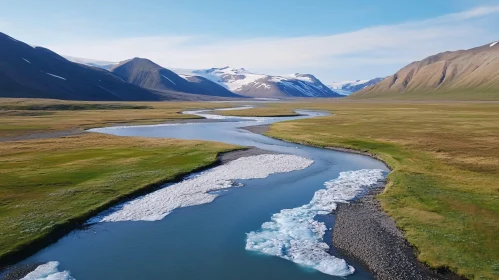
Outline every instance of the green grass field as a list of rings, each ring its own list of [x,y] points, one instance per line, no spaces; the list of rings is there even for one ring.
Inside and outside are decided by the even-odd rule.
[[[238,148],[234,146],[211,142],[189,141],[112,136],[94,133],[88,133],[69,137],[0,142],[0,267],[10,253],[22,250],[39,240],[43,240],[55,231],[70,224],[76,225],[91,214],[107,207],[122,198],[136,192],[172,179],[215,162],[219,153]],[[207,103],[154,103],[146,104],[60,101],[56,100],[0,99],[0,138],[5,137],[109,125],[117,123],[154,123],[177,119],[196,118],[178,113],[186,109],[194,108],[231,106]]]
[[[326,100],[312,100],[296,102],[271,103],[259,108],[235,111],[218,111],[223,114],[268,116],[293,114],[293,109],[307,109],[326,110],[333,112],[331,116],[273,124],[267,134],[277,138],[324,147],[344,147],[374,153],[388,163],[393,169],[385,192],[378,197],[385,211],[391,215],[417,250],[419,259],[434,267],[446,267],[469,278],[480,279],[499,279],[499,145],[499,103],[423,101]],[[214,161],[217,153],[234,147],[223,144],[107,136],[96,133],[54,139],[43,139],[0,143],[1,180],[0,185],[0,256],[44,236],[57,225],[108,203],[121,196],[151,184],[164,181]],[[232,104],[163,102],[157,103],[117,103],[121,108],[109,108],[110,105],[84,105],[80,102],[5,99],[0,101],[0,115],[0,137],[41,132],[93,127],[119,123],[156,123],[178,118],[193,117],[179,114],[183,109],[229,107]],[[79,109],[71,110],[65,105],[55,110],[52,104],[77,104]],[[41,104],[45,107],[32,109],[31,104]]]
[[[419,90],[417,91],[395,92],[381,92],[379,93],[371,92],[367,94],[355,94],[350,97],[353,99],[358,99],[371,100],[369,99],[393,101],[394,100],[409,100],[413,101],[416,100],[428,102],[429,101],[452,101],[450,100],[459,101],[499,101],[499,91],[495,88],[477,88],[472,90],[464,88],[462,89],[440,89],[432,91],[423,91]]]
[[[151,139],[113,136],[90,133],[82,135],[61,138],[5,142],[0,145],[0,216],[0,259],[7,253],[20,249],[36,240],[44,237],[58,227],[112,203],[122,197],[151,185],[171,180],[180,175],[210,164],[216,161],[217,154],[235,148],[234,146],[210,142],[188,141],[179,141],[164,139]]]
[[[12,99],[0,98],[0,137],[13,137],[36,133],[50,132],[75,129],[84,129],[120,124],[149,124],[160,123],[171,120],[200,118],[196,116],[180,114],[185,110],[192,109],[232,107],[230,103],[198,102],[147,102],[141,103],[119,102],[86,102],[34,99]]]
[[[385,211],[395,219],[399,227],[404,230],[407,238],[417,249],[419,259],[434,267],[446,267],[471,279],[499,279],[499,103],[444,102],[351,101],[331,101],[271,104],[267,107],[234,112],[227,111],[223,114],[266,115],[280,115],[290,113],[294,108],[326,110],[333,112],[332,116],[273,124],[267,134],[276,138],[323,147],[343,147],[374,153],[388,163],[394,171],[389,176],[389,183],[384,193],[378,196]]]

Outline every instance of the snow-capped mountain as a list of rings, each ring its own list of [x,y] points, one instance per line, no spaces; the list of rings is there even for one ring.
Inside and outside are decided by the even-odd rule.
[[[334,91],[344,95],[349,95],[354,92],[358,91],[367,87],[375,84],[383,80],[385,78],[373,78],[375,79],[367,80],[343,81],[344,82],[335,82],[329,85],[330,88]]]
[[[215,82],[240,95],[251,97],[263,98],[296,97],[340,97],[342,96],[329,88],[312,75],[308,74],[295,74],[288,76],[275,76],[253,73],[242,68],[238,69],[229,67],[215,68],[199,70],[194,70],[172,69],[185,78],[192,76],[200,76]]]
[[[128,82],[139,86],[145,88],[163,91],[173,91],[194,94],[225,97],[240,98],[241,96],[235,94],[224,87],[207,79],[187,79],[182,77],[168,69],[164,68],[150,60],[142,58],[134,58],[129,60],[123,61],[114,67],[110,69],[110,72]]]

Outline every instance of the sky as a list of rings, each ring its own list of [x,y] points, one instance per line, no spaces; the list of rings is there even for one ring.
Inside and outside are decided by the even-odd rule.
[[[312,73],[327,84],[337,81],[364,79],[389,76],[408,63],[442,51],[471,48],[499,40],[499,0],[264,0],[113,0],[44,0],[0,0],[0,31],[29,44],[46,47],[62,55],[108,61],[120,61],[136,57],[147,58],[167,68],[197,69],[228,66],[246,69],[253,72],[280,75],[296,73]]]

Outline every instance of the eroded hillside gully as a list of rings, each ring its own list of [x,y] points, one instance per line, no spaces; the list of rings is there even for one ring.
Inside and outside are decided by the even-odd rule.
[[[243,127],[269,124],[282,121],[323,116],[323,112],[297,111],[302,116],[273,118],[253,117],[225,117],[210,111],[184,112],[219,121],[135,126],[120,126],[94,129],[90,131],[123,136],[161,137],[216,141],[258,148],[249,154],[238,152],[238,158],[201,173],[195,174],[178,183],[168,184],[156,191],[117,206],[89,220],[86,227],[75,231],[21,263],[24,267],[38,265],[33,271],[26,271],[22,279],[265,279],[329,279],[346,276],[350,279],[373,279],[374,275],[354,260],[341,255],[331,244],[331,230],[335,221],[334,211],[339,203],[351,201],[383,182],[388,170],[382,162],[365,156],[289,143],[250,132]]]

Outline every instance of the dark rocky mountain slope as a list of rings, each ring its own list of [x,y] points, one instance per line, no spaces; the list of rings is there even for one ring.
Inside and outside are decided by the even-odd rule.
[[[101,69],[71,62],[59,55],[45,48],[31,46],[0,32],[0,97],[17,97],[48,98],[74,100],[131,100],[140,101],[169,99],[166,95],[147,90],[126,82],[109,72]]]
[[[163,91],[173,90],[174,91],[195,94],[225,97],[232,97],[236,98],[240,96],[233,93],[224,87],[207,79],[200,77],[181,77],[175,73],[167,69],[162,67],[147,59],[141,58],[133,58],[133,59],[122,62],[110,69],[111,72],[128,82],[139,86],[145,88]]]

